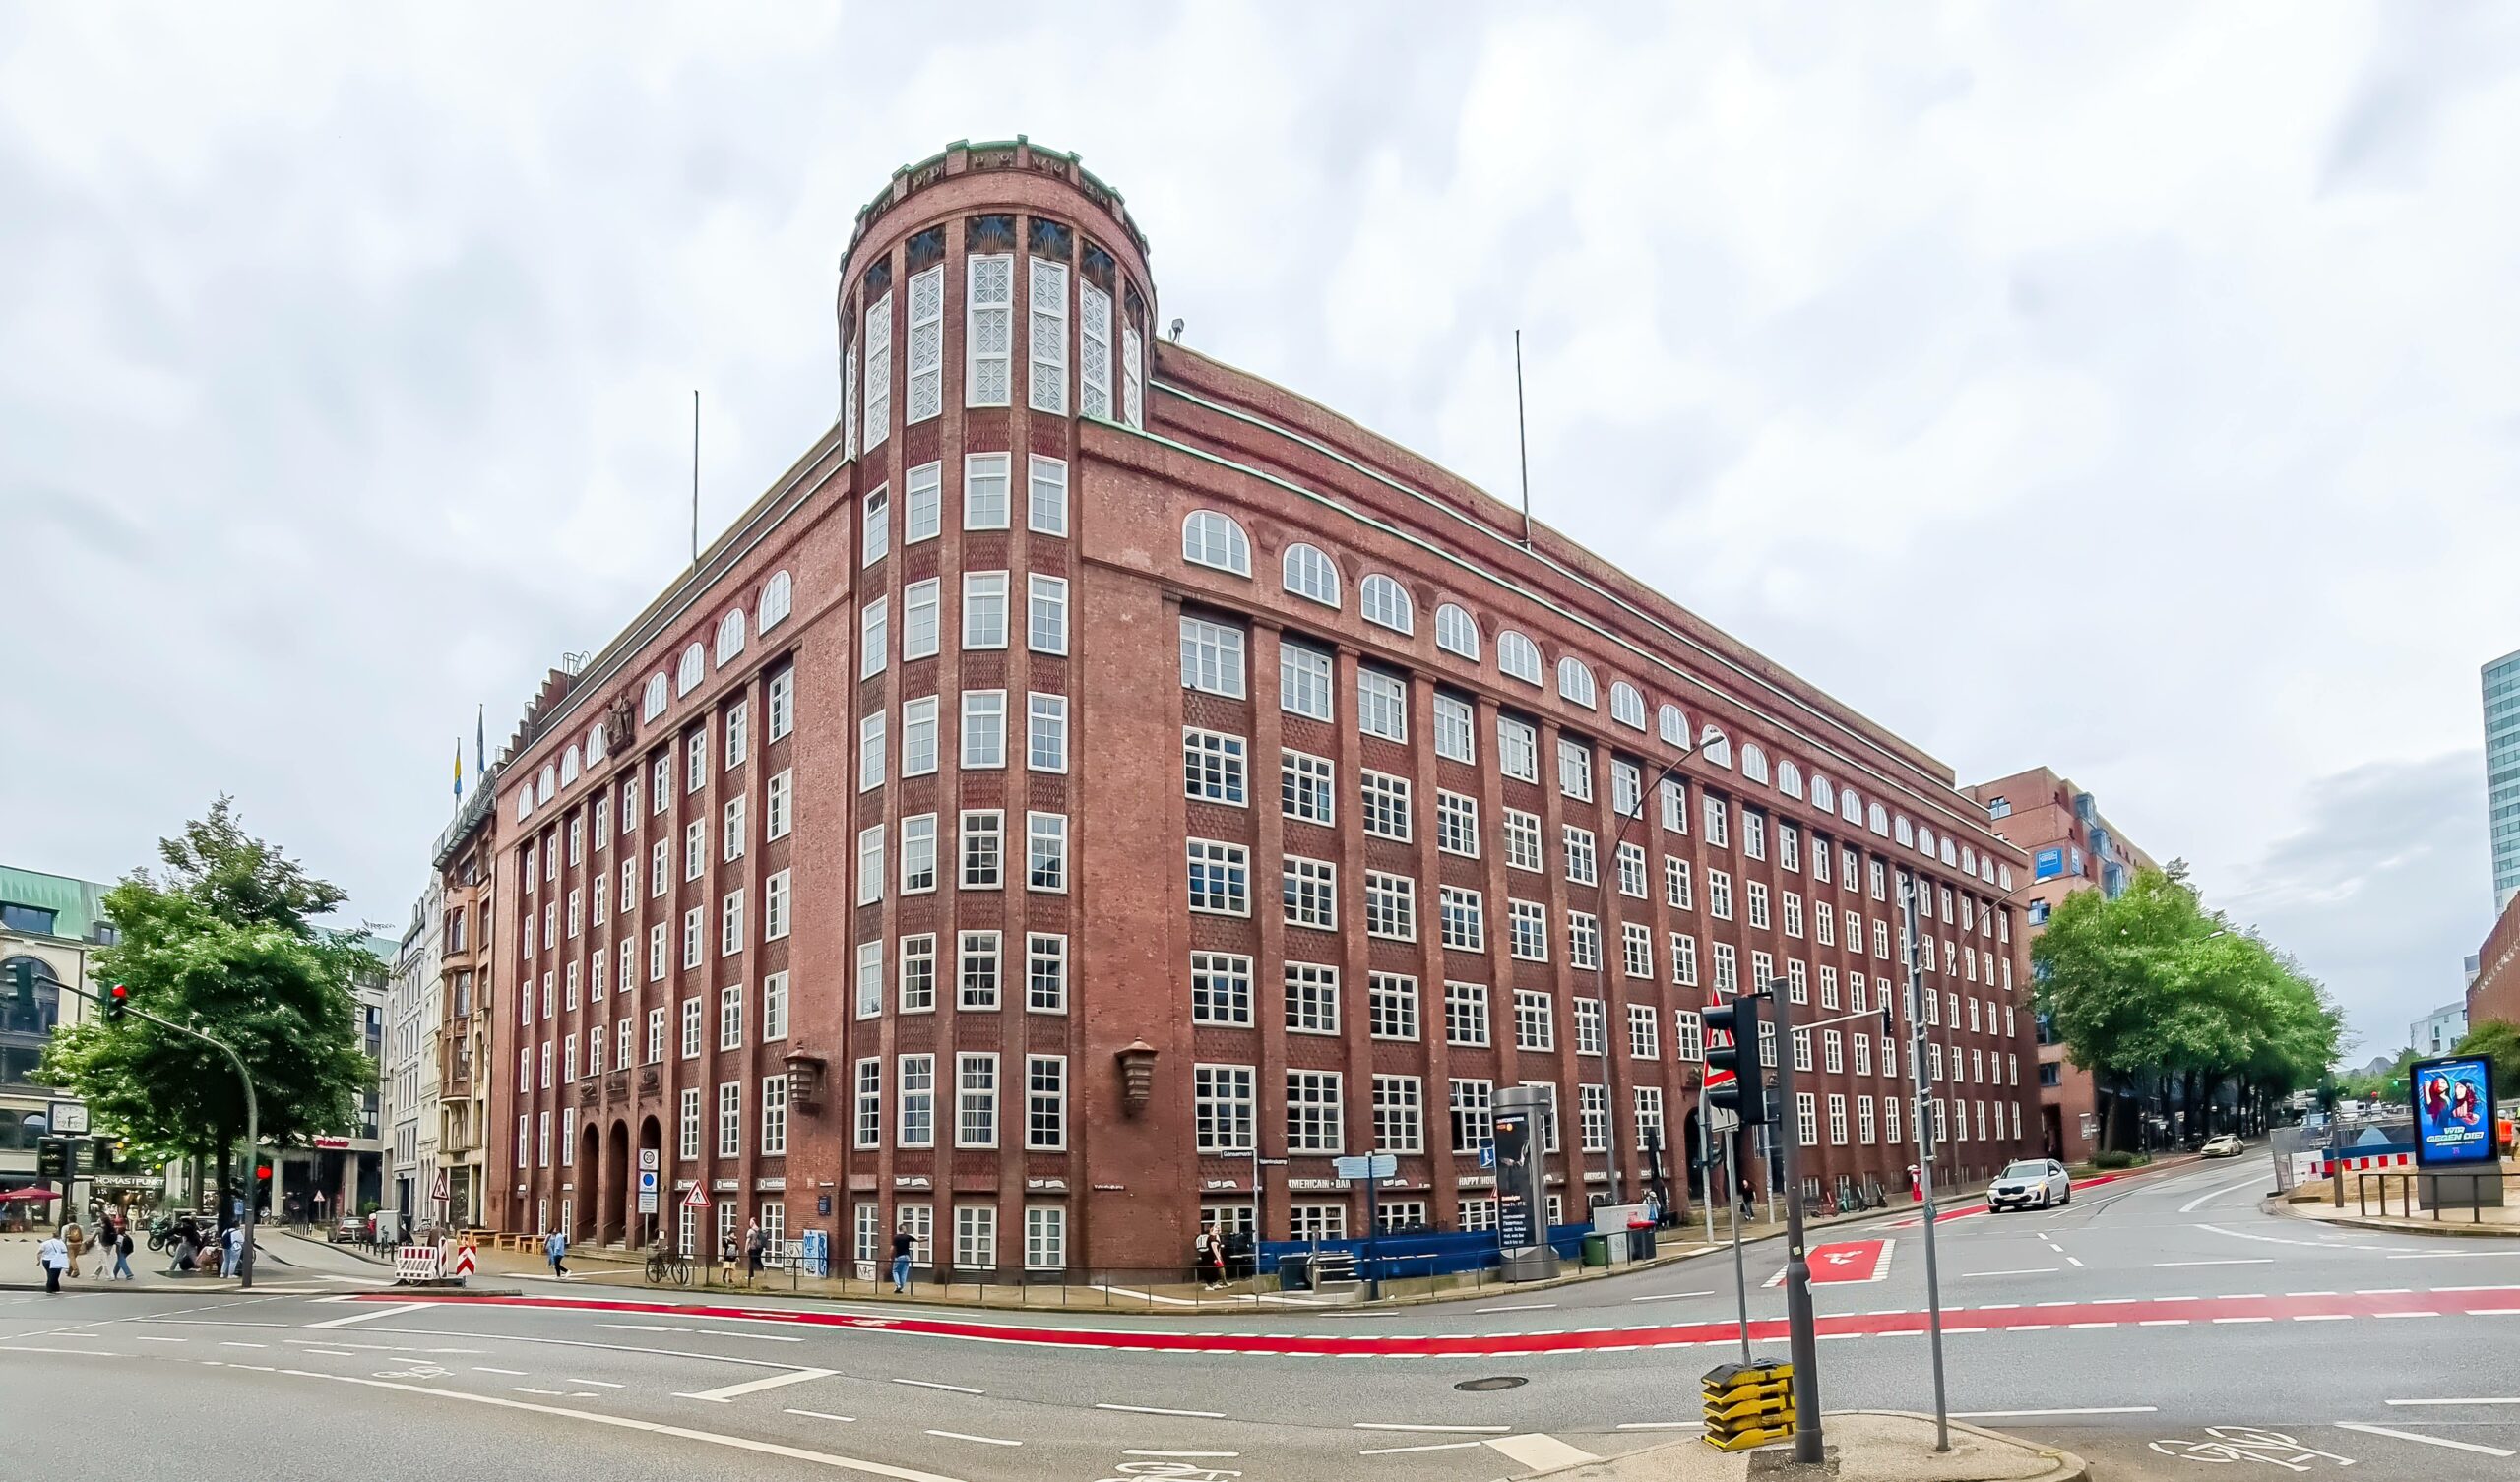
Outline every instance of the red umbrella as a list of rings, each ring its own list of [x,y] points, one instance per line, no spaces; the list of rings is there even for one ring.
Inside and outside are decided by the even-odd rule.
[[[37,1187],[26,1187],[0,1194],[0,1204],[48,1202],[58,1197],[54,1191]]]

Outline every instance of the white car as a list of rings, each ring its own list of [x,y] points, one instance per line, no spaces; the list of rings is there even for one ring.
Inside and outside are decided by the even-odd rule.
[[[2013,1208],[2045,1208],[2070,1204],[2072,1187],[2070,1176],[2061,1164],[2052,1159],[2018,1160],[2001,1171],[1987,1189],[1987,1206],[1990,1212]]]

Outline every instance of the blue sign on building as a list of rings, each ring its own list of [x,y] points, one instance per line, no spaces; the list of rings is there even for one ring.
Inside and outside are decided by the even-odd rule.
[[[2035,880],[2045,880],[2060,876],[2065,872],[2062,847],[2040,849],[2035,856]]]

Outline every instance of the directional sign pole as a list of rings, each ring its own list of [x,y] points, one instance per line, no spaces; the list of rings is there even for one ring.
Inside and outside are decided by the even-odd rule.
[[[1369,1161],[1366,1180],[1367,1205],[1367,1222],[1364,1245],[1368,1301],[1378,1301],[1380,1296],[1378,1266],[1376,1256],[1376,1239],[1378,1231],[1378,1179],[1374,1174],[1376,1159]]]
[[[1740,1225],[1741,1218],[1738,1164],[1740,1152],[1748,1137],[1748,1127],[1737,1124],[1726,1149],[1726,1174],[1731,1213],[1731,1235],[1736,1281],[1736,1291],[1742,1360],[1745,1365],[1752,1363],[1747,1312],[1745,1267]]]

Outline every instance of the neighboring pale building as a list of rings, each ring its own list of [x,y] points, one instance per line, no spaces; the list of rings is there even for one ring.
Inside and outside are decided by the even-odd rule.
[[[2486,664],[2481,672],[2488,786],[2489,840],[2497,913],[2520,893],[2520,650]]]
[[[385,1183],[395,1207],[410,1212],[415,1224],[440,1219],[448,1210],[438,1203],[440,1117],[439,1032],[443,1019],[440,974],[443,893],[433,881],[416,903],[389,983],[385,1011],[385,1054],[380,1077],[386,1134]]]
[[[499,835],[489,781],[498,775],[495,767],[475,786],[438,841],[432,856],[437,916],[439,1002],[435,1047],[439,1117],[438,1157],[449,1178],[448,1221],[468,1229],[482,1226],[489,1189],[487,1166],[488,1097],[492,1069],[488,1048],[495,962],[491,953],[492,852]]]
[[[0,1192],[35,1184],[36,1143],[49,1128],[59,1106],[78,1106],[71,1119],[85,1119],[85,1106],[67,1092],[39,1084],[34,1078],[48,1040],[55,1028],[87,1019],[91,1008],[77,994],[65,994],[53,983],[84,985],[88,980],[90,953],[114,941],[114,930],[103,918],[101,902],[106,886],[50,874],[0,866]],[[32,961],[33,1002],[21,1004],[15,993],[13,963]],[[84,1208],[84,1187],[79,1201],[70,1207]]]
[[[2410,1042],[2417,1055],[2426,1058],[2447,1054],[2466,1033],[2468,1024],[2467,1004],[2463,999],[2440,1007],[2411,1024]]]

